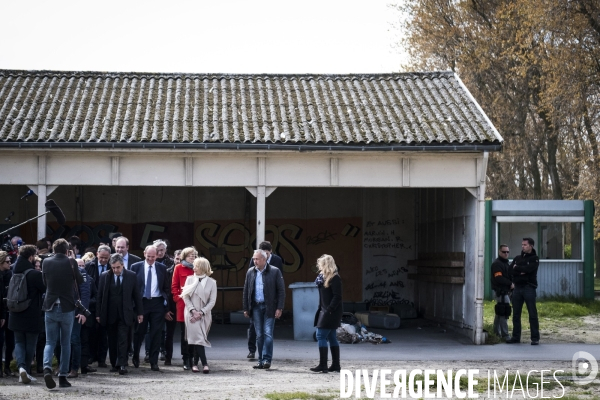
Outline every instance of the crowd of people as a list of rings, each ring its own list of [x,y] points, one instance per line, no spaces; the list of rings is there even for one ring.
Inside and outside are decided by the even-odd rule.
[[[4,348],[4,361],[0,368],[0,376],[18,376],[20,382],[27,384],[36,380],[32,371],[42,375],[47,388],[56,388],[55,376],[60,387],[71,387],[68,379],[95,372],[100,368],[110,368],[110,373],[128,374],[129,358],[135,368],[140,368],[140,353],[144,344],[145,358],[152,371],[160,371],[159,360],[168,366],[172,365],[174,332],[178,325],[181,332],[181,353],[184,370],[208,374],[210,370],[204,349],[211,346],[208,336],[212,322],[212,312],[217,296],[217,283],[212,277],[211,263],[192,247],[175,251],[172,258],[168,253],[168,241],[158,239],[145,248],[141,258],[129,252],[129,239],[117,232],[112,238],[103,239],[97,248],[81,249],[81,240],[75,236],[67,239],[40,240],[34,245],[27,245],[17,236],[12,238],[9,247],[0,252],[0,300],[0,344],[0,353]],[[269,369],[272,362],[275,319],[281,318],[285,302],[285,287],[281,269],[282,259],[273,253],[270,242],[262,242],[254,253],[246,277],[243,293],[243,310],[250,323],[248,331],[248,358],[254,359],[258,349],[256,369]],[[315,282],[319,290],[319,308],[315,316],[320,357],[319,366],[310,369],[315,372],[340,371],[339,346],[335,332],[341,321],[342,311],[341,281],[333,257],[324,254],[317,262],[319,274]],[[332,366],[327,367],[328,343],[332,354]],[[18,372],[10,371],[14,353]],[[53,368],[54,356],[58,362],[58,368]]]

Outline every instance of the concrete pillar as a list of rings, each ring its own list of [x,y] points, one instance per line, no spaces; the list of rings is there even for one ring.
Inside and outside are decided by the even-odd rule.
[[[477,190],[477,212],[476,210],[477,226],[476,232],[477,238],[477,255],[475,281],[475,322],[474,343],[478,345],[485,344],[485,337],[483,333],[483,309],[484,287],[484,270],[487,266],[484,265],[485,239],[485,200],[486,178],[487,167],[489,154],[485,151],[483,155],[478,161],[478,176],[479,180]]]
[[[40,215],[46,212],[45,205],[47,198],[47,185],[38,185],[37,189],[38,203],[38,208],[37,206],[38,214],[36,215]],[[43,215],[42,217],[38,218],[37,223],[37,241],[45,237],[46,231],[47,216]]]
[[[257,208],[256,231],[256,246],[265,240],[265,233],[266,211],[266,190],[265,186],[257,186],[257,192],[256,196],[257,200]]]

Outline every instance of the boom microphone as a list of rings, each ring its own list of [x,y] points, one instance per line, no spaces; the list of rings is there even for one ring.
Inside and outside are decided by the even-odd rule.
[[[34,194],[34,191],[30,189],[29,189],[26,194],[21,197],[20,199],[22,200]]]
[[[55,218],[59,224],[60,225],[64,225],[66,221],[65,215],[55,202],[54,200],[50,199],[46,201],[45,206],[46,210],[50,212]]]

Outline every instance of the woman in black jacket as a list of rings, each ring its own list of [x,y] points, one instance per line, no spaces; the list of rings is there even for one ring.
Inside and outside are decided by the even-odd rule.
[[[332,256],[325,254],[318,258],[317,263],[319,274],[315,282],[319,291],[319,307],[316,313],[314,323],[317,328],[316,336],[317,336],[320,358],[320,362],[318,366],[309,369],[312,371],[325,373],[335,371],[340,372],[340,360],[339,343],[336,337],[336,330],[341,324],[341,320],[343,311],[342,302],[342,284],[341,279],[338,273],[338,269]],[[328,343],[331,350],[332,358],[332,363],[331,367],[327,368],[328,350]]]

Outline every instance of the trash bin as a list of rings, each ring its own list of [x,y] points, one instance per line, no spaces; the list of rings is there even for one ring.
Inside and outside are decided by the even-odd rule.
[[[312,341],[315,330],[314,325],[314,317],[317,311],[319,304],[319,298],[317,286],[314,282],[297,282],[289,285],[289,288],[292,289],[293,308],[293,318],[294,340],[301,340]]]

